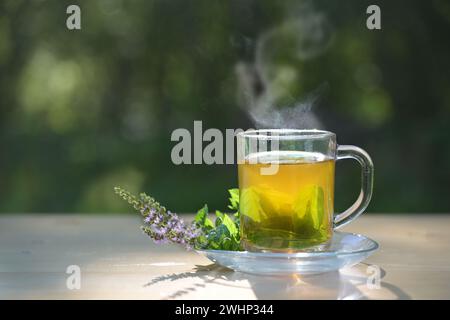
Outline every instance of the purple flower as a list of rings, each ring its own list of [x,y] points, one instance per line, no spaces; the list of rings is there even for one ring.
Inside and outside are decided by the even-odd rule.
[[[144,218],[144,223],[146,224],[150,224],[151,219],[152,218],[148,216]]]
[[[163,209],[157,210],[153,208],[144,207],[142,211],[144,214],[144,224],[148,227],[143,230],[158,244],[171,242],[182,245],[188,249],[191,249],[194,245],[196,239],[200,234],[200,230],[193,224],[187,224],[176,214]]]
[[[139,196],[135,196],[123,188],[117,187],[113,189],[119,196],[130,204],[142,214],[144,224],[143,231],[153,239],[155,243],[165,243],[170,242],[182,245],[189,249],[195,246],[197,239],[201,232],[195,224],[187,224],[175,213],[173,213],[162,206],[153,198],[142,192]]]

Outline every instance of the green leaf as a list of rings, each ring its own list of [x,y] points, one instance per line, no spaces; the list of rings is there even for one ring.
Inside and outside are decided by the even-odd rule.
[[[206,204],[200,209],[199,209],[195,217],[195,221],[201,228],[206,229],[214,228],[214,224],[213,223],[208,217],[208,207]]]
[[[217,219],[222,220],[224,215],[225,214],[218,210],[215,211],[216,217],[216,222],[217,220]]]
[[[228,191],[230,195],[229,201],[230,203],[228,206],[229,209],[234,210],[239,210],[239,189],[237,188],[232,188],[234,189],[229,189]]]
[[[196,223],[201,226],[205,233],[204,237],[199,237],[196,242],[197,248],[221,250],[240,250],[239,224],[228,215],[218,210],[215,211],[216,218],[214,224],[208,217],[208,209],[206,205],[197,212],[195,219]]]
[[[204,225],[204,223],[207,217],[208,212],[208,208],[206,204],[205,203],[204,207],[203,207],[197,211],[197,213],[195,217],[195,221],[200,225]]]
[[[230,236],[229,233],[228,229],[223,225],[219,225],[219,226],[212,230],[211,231],[207,236],[208,242],[209,240],[209,245],[215,249],[221,249],[223,244],[223,239]]]
[[[322,188],[318,186],[315,190],[315,193],[313,198],[311,202],[311,209],[312,217],[315,229],[319,229],[320,224],[322,224],[322,221],[324,217],[324,193]]]
[[[235,223],[229,216],[225,214],[222,219],[222,225],[225,225],[229,232],[231,236],[236,237],[238,233],[238,229]]]
[[[323,189],[319,186],[312,185],[302,189],[299,193],[297,198],[294,204],[294,209],[296,213],[296,219],[308,219],[312,220],[313,226],[316,229],[318,229],[323,220],[324,214],[324,194]]]
[[[266,216],[261,204],[260,198],[257,192],[254,187],[250,187],[243,190],[241,197],[242,197],[240,205],[240,213],[250,218],[255,222],[261,222],[262,218]]]
[[[219,211],[216,211],[216,216],[215,227],[210,230],[206,236],[207,242],[203,247],[209,249],[222,250],[240,250],[240,243],[239,230],[236,224],[230,216]]]

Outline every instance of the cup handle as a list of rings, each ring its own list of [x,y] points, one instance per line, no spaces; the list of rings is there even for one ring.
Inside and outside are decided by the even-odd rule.
[[[347,159],[354,159],[360,163],[362,171],[361,176],[361,191],[357,200],[352,206],[343,212],[334,216],[334,228],[337,229],[349,223],[362,214],[367,207],[371,199],[373,190],[373,182],[374,168],[373,163],[369,155],[362,149],[358,147],[350,145],[341,145],[337,147],[337,155],[336,160]]]

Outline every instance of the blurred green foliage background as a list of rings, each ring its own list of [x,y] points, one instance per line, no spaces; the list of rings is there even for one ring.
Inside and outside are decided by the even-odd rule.
[[[361,145],[372,157],[375,164],[375,190],[369,212],[449,212],[450,185],[450,3],[444,0],[424,1],[376,1],[381,8],[382,30],[366,29],[366,9],[370,2],[354,0],[342,1],[192,0],[93,0],[83,1],[33,0],[1,0],[0,8],[0,212],[78,212],[99,213],[131,211],[113,193],[113,186],[120,185],[135,191],[145,191],[176,212],[192,212],[207,202],[211,208],[226,209],[227,189],[237,185],[236,167],[232,165],[173,165],[169,154],[175,143],[170,141],[171,132],[177,128],[193,129],[193,120],[203,120],[203,128],[249,128],[255,125],[246,110],[245,87],[239,67],[253,65],[262,49],[265,75],[272,87],[258,90],[274,90],[277,103],[288,104],[325,85],[312,109],[320,127],[337,133],[339,143]],[[356,198],[359,188],[359,168],[350,161],[337,165],[336,198],[337,210],[343,210]],[[71,31],[66,28],[66,7],[77,3],[81,8],[81,30]],[[295,27],[313,25],[310,38],[296,39],[297,29],[288,29],[291,21]],[[273,36],[264,49],[260,45],[266,35]],[[317,34],[314,26],[317,20],[322,28]]]

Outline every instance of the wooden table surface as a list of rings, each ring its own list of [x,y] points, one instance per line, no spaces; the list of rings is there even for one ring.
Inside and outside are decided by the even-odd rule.
[[[172,245],[156,246],[139,229],[140,217],[128,215],[66,215],[18,214],[12,215],[0,215],[0,299],[219,299],[223,300],[242,299],[450,299],[450,215],[417,214],[413,215],[399,214],[395,215],[365,214],[344,230],[364,234],[379,242],[381,248],[363,263],[340,271],[311,276],[264,277],[238,273],[216,266],[204,257]],[[80,289],[67,289],[67,268],[72,265],[80,266]],[[370,277],[376,274],[379,269],[381,277],[380,286]]]

